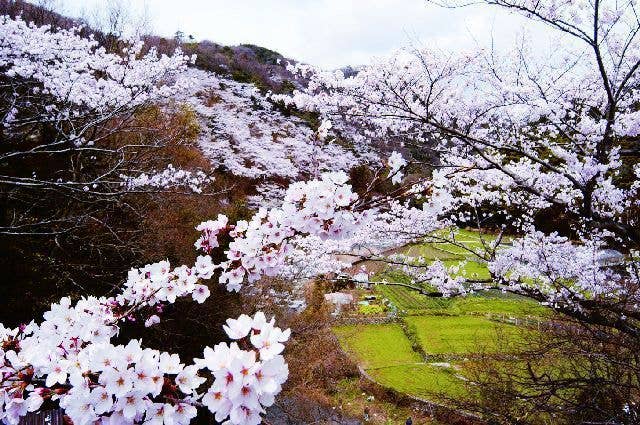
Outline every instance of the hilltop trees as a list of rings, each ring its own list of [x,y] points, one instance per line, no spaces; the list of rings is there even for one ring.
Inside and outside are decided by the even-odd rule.
[[[83,217],[62,215],[55,208],[48,217],[35,217],[25,211],[36,209],[44,193],[50,193],[88,205],[100,204],[100,208],[128,190],[141,186],[138,176],[144,168],[144,151],[163,146],[173,134],[163,135],[147,127],[140,114],[153,103],[166,98],[188,82],[180,77],[190,59],[179,53],[173,56],[159,55],[152,51],[141,57],[142,43],[132,43],[122,51],[122,55],[108,53],[93,40],[79,36],[76,31],[33,26],[21,20],[3,17],[1,23],[0,60],[3,100],[1,106],[3,148],[0,159],[4,165],[1,180],[2,197],[7,209],[0,231],[4,233],[56,233],[78,226]],[[189,184],[199,183],[203,177],[189,173],[183,173],[176,181],[173,175],[161,180],[167,186],[185,181]],[[128,139],[121,136],[134,130],[137,136]],[[154,183],[148,179],[144,183]]]

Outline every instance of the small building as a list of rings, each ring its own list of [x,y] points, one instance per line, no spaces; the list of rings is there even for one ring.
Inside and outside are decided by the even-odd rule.
[[[335,292],[333,293],[329,293],[324,296],[327,301],[333,304],[335,309],[334,313],[338,313],[342,310],[344,306],[352,304],[354,300],[353,296],[351,294],[340,292]]]

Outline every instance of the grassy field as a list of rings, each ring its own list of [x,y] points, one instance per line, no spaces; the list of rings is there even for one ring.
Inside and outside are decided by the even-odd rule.
[[[469,279],[481,280],[490,279],[490,275],[485,262],[475,252],[482,253],[496,242],[497,235],[464,229],[456,229],[455,231],[445,230],[433,233],[428,242],[409,246],[403,249],[402,253],[415,257],[421,257],[428,260],[442,260],[447,267],[460,265],[461,269],[459,274]],[[504,247],[510,242],[510,238],[502,237],[499,247]]]
[[[416,330],[419,343],[426,354],[465,354],[477,352],[497,352],[500,347],[500,339],[505,338],[511,339],[517,337],[516,326],[491,321],[483,317],[463,315],[457,316],[411,316],[406,318],[407,323]]]
[[[418,353],[412,350],[411,343],[398,324],[386,324],[384,325],[351,325],[335,327],[334,331],[338,337],[344,350],[351,354],[373,379],[381,384],[405,393],[421,397],[432,396],[439,393],[445,393],[449,395],[459,394],[463,389],[461,380],[455,376],[457,372],[452,368],[437,366],[426,363]]]
[[[534,320],[548,314],[548,310],[537,303],[519,296],[503,293],[499,291],[485,291],[464,297],[447,298],[429,297],[404,287],[379,284],[373,289],[377,295],[390,301],[400,314],[400,323],[404,323],[404,328],[399,324],[338,326],[335,331],[343,348],[352,355],[371,377],[383,385],[411,395],[427,398],[440,394],[449,397],[456,397],[464,392],[464,382],[463,373],[458,366],[463,359],[478,353],[500,353],[508,344],[519,341],[521,328],[503,322],[511,320]],[[468,250],[480,249],[484,244],[495,241],[494,235],[483,235],[467,230],[459,230],[455,233],[456,241],[465,244],[464,248],[452,244],[435,241],[405,248],[404,253],[411,256],[421,256],[428,260],[442,260],[447,266],[462,265],[459,273],[470,279],[490,279],[487,267]],[[376,275],[374,280],[411,284],[411,278],[397,269],[387,268]],[[420,347],[426,358],[412,348]]]
[[[504,315],[518,317],[531,315],[536,316],[544,315],[548,310],[537,303],[526,298],[510,294],[504,294],[498,291],[485,291],[465,297],[446,298],[428,297],[408,288],[397,286],[378,285],[375,290],[379,294],[388,299],[402,312],[408,315],[436,314],[441,315],[479,314]]]
[[[479,351],[488,352],[496,352],[500,338],[514,338],[516,326],[494,323],[482,317],[464,316],[411,316],[406,318],[407,325],[415,327],[418,341],[425,353],[435,358],[426,360],[412,349],[411,342],[399,324],[371,325],[348,325],[335,327],[334,330],[344,350],[349,353],[370,376],[381,384],[401,392],[419,397],[435,399],[439,396],[454,397],[464,393],[464,383],[463,372],[457,369],[465,354],[471,356]]]
[[[399,324],[385,324],[383,325],[364,325],[342,326],[333,329],[345,350],[353,354],[365,369],[422,362],[419,354],[412,350],[411,344]]]
[[[449,367],[437,366],[424,363],[393,366],[372,370],[368,372],[374,379],[381,384],[401,392],[427,399],[439,394],[445,394],[449,396],[457,396],[463,393],[464,389],[461,379],[458,376],[458,371],[453,367]]]

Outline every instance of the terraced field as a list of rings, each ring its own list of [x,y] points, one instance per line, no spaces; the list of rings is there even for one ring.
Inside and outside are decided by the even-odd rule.
[[[360,325],[335,327],[334,331],[347,351],[355,355],[361,366],[366,369],[374,369],[384,367],[418,363],[422,361],[421,356],[413,350],[400,325],[396,324],[386,324],[382,325]]]
[[[388,325],[357,325],[341,326],[334,328],[344,350],[352,355],[371,377],[381,384],[405,393],[420,397],[429,397],[439,394],[456,395],[461,393],[464,388],[455,368],[426,363],[422,357],[412,349],[410,342],[399,324]]]
[[[512,325],[496,322],[480,316],[459,315],[455,316],[427,316],[412,316],[405,318],[406,322],[416,330],[418,341],[424,352],[430,355],[445,355],[445,359],[457,355],[478,352],[491,353],[500,350],[500,340],[518,338],[518,329]]]
[[[440,315],[481,314],[518,317],[527,316],[538,316],[546,314],[548,310],[534,301],[512,294],[504,294],[498,291],[486,291],[465,297],[444,298],[440,297],[428,297],[406,287],[387,285],[379,285],[374,289],[377,293],[391,301],[403,315],[412,315],[435,314]]]
[[[464,390],[463,382],[460,377],[458,370],[454,367],[441,366],[423,363],[408,364],[370,370],[369,373],[376,381],[383,385],[404,393],[411,394],[418,397],[427,399],[431,398],[435,395],[442,394],[453,397],[463,394]]]
[[[352,355],[371,377],[381,384],[405,393],[424,398],[435,398],[439,395],[454,397],[463,393],[465,388],[462,363],[479,353],[503,353],[506,347],[519,340],[524,329],[513,324],[541,320],[549,311],[537,303],[522,297],[497,291],[486,291],[463,297],[448,298],[430,297],[405,287],[380,284],[373,290],[380,298],[388,300],[399,314],[398,324],[373,325],[353,325],[336,327],[335,331],[344,350]],[[456,232],[456,241],[464,243],[464,248],[446,243],[435,242],[407,247],[403,252],[411,256],[421,255],[428,260],[441,260],[447,265],[461,265],[459,273],[471,278],[488,279],[489,273],[486,265],[477,260],[471,261],[472,254],[468,251],[482,247],[482,243],[491,243],[496,236],[478,234],[472,231],[460,230]],[[387,268],[375,276],[374,280],[410,284],[411,278],[398,269]]]

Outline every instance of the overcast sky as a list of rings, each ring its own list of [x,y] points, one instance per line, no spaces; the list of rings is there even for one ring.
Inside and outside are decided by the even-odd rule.
[[[350,65],[367,64],[372,57],[383,56],[398,48],[409,45],[429,46],[444,49],[470,49],[477,45],[488,46],[492,37],[500,47],[512,45],[523,27],[523,18],[489,6],[476,6],[459,9],[445,9],[421,0],[158,0],[119,0],[130,7],[139,10],[146,8],[152,23],[153,32],[163,35],[173,35],[178,29],[201,40],[206,39],[228,45],[251,43],[275,50],[288,57],[329,69]],[[104,6],[105,0],[57,0],[59,9],[65,13],[76,16]],[[541,31],[531,30],[540,43]]]

